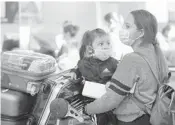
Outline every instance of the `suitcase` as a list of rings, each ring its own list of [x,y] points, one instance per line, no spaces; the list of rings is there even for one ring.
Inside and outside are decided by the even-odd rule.
[[[1,125],[28,125],[28,115],[25,115],[17,117],[12,117],[1,115]]]
[[[36,100],[36,96],[31,96],[28,94],[12,90],[6,89],[1,88],[1,115],[11,117],[15,117],[22,116],[26,114],[30,114],[31,111],[34,106]]]
[[[44,84],[48,84],[50,85],[50,89],[47,89],[47,93],[39,92],[37,96],[37,101],[33,111],[32,114],[34,117],[33,123],[30,125],[56,125],[59,120],[56,119],[55,116],[52,115],[50,111],[50,105],[52,101],[56,98],[63,98],[67,100],[71,103],[72,102],[73,104],[76,100],[76,99],[80,98],[80,100],[85,97],[79,96],[84,86],[78,83],[82,81],[83,80],[78,79],[78,80],[73,81],[70,79],[63,76],[71,71],[69,70],[66,71],[62,72],[53,76],[49,78],[44,80]],[[81,106],[75,105],[79,107],[76,107],[77,109],[79,108],[79,111],[82,110],[80,107]]]
[[[8,51],[3,53],[2,56],[2,67],[1,65],[2,71],[1,78],[2,78],[1,82],[1,86],[4,88],[7,88],[20,91],[22,92],[29,93],[32,95],[34,95],[39,92],[39,88],[41,88],[43,80],[47,78],[53,73],[56,71],[56,61],[53,57],[46,55],[30,51],[22,50],[16,50],[12,51]]]

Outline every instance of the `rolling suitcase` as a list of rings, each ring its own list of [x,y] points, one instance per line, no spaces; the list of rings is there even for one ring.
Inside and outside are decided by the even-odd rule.
[[[31,96],[28,94],[12,90],[6,89],[1,88],[1,114],[5,115],[3,116],[8,116],[15,117],[30,113],[35,102],[36,98],[36,96]]]
[[[30,119],[31,115],[30,115],[33,108],[35,104],[36,98],[36,96],[32,96],[28,94],[12,90],[6,89],[1,88],[1,124],[4,125],[26,125],[29,120],[27,119]]]
[[[22,50],[16,50],[12,51],[8,51],[3,53],[2,56],[2,63],[1,69],[2,67],[1,80],[1,85],[3,88],[7,88],[20,91],[22,92],[29,93],[32,95],[34,95],[40,90],[38,89],[42,87],[42,84],[43,80],[47,78],[53,73],[56,71],[56,61],[53,57],[46,55],[30,51]]]

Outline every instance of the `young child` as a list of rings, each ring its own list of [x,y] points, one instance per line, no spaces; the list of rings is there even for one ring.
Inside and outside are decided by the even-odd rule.
[[[74,70],[75,74],[73,73],[72,73],[74,78],[76,77],[78,78],[82,76],[86,79],[84,80],[96,82],[104,84],[111,79],[111,78],[117,67],[118,61],[112,57],[112,48],[109,36],[104,30],[97,28],[99,29],[93,29],[95,30],[85,32],[85,33],[82,39],[82,42],[79,53],[80,57],[80,59],[77,66],[77,69]]]
[[[95,30],[85,32],[85,33],[82,39],[82,42],[79,53],[80,57],[80,59],[79,61],[76,69],[72,70],[71,75],[71,77],[75,79],[84,77],[83,78],[88,81],[91,81],[103,84],[106,84],[106,82],[110,81],[111,78],[117,67],[118,61],[112,57],[112,47],[110,41],[109,36],[104,30],[97,28],[99,29],[93,29]],[[108,113],[98,114],[97,115],[97,124],[100,125],[107,125],[113,121],[114,121],[115,117],[112,112],[106,112]],[[93,98],[92,101],[94,100]]]
[[[85,32],[85,33],[82,39],[82,44],[79,51],[80,59],[78,63],[77,69],[72,73],[72,77],[77,78],[83,77],[85,80],[90,81],[97,82],[102,84],[106,84],[111,78],[117,67],[118,61],[112,57],[112,48],[109,36],[104,30],[97,28],[99,29],[93,29],[95,30]],[[111,111],[106,113],[101,114],[97,114],[97,124],[100,125],[106,125],[110,123],[108,122],[113,122],[115,118],[114,117]]]

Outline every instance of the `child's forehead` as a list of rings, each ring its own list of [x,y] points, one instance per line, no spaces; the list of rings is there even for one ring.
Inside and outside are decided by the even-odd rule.
[[[94,43],[99,43],[103,42],[110,41],[109,35],[104,35],[102,36],[96,37],[96,40],[95,38]]]

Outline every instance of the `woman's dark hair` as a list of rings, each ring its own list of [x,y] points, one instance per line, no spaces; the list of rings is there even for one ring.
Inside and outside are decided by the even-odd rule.
[[[68,33],[72,36],[70,37],[75,37],[78,31],[79,31],[79,27],[75,25],[73,25],[67,21],[65,21],[63,25],[63,31],[64,33]]]
[[[168,68],[163,52],[162,52],[156,39],[157,32],[158,30],[158,26],[157,21],[154,15],[153,15],[149,12],[145,10],[134,10],[136,11],[132,11],[131,13],[134,18],[135,24],[137,27],[137,29],[143,29],[144,33],[143,40],[143,44],[153,44],[154,46],[157,60],[158,68],[159,71],[157,72],[160,74],[158,74],[160,82],[163,83],[168,77]]]
[[[90,54],[88,48],[90,45],[91,47],[93,43],[96,38],[102,37],[108,35],[103,29],[98,28],[96,29],[95,29],[91,31],[87,31],[85,32],[81,41],[81,45],[79,53],[80,57],[80,59],[85,58],[83,57],[87,54],[88,56]]]

